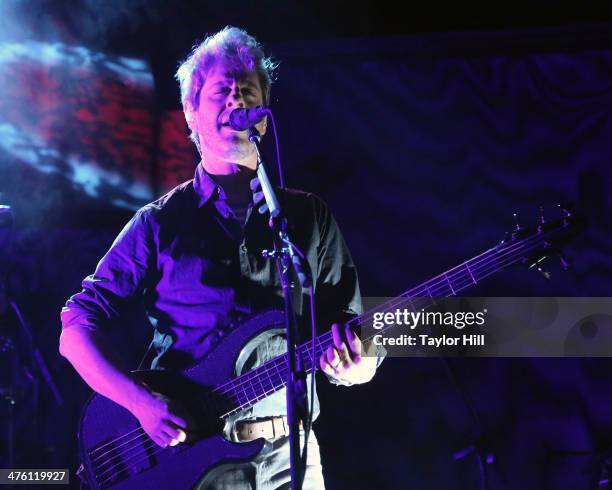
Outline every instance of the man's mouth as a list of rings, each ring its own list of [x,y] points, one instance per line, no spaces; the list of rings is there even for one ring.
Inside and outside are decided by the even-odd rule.
[[[229,122],[230,121],[225,121],[227,122],[222,122],[221,125],[222,128],[227,128],[231,130],[232,131],[239,133],[243,132],[244,131],[237,130],[233,128],[232,127]]]

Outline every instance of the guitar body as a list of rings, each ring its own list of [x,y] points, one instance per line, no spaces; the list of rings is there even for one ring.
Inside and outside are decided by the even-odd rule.
[[[192,489],[207,473],[222,464],[250,461],[263,450],[265,445],[264,438],[242,444],[229,441],[221,435],[223,423],[218,412],[224,412],[211,407],[223,407],[224,400],[210,397],[211,390],[236,376],[235,364],[244,346],[266,330],[284,327],[283,312],[270,310],[254,316],[229,333],[203,361],[194,367],[182,372],[165,370],[135,371],[137,376],[154,390],[182,403],[191,415],[197,414],[197,428],[201,438],[192,443],[187,442],[172,448],[161,449],[140,429],[139,422],[130,412],[101,395],[95,394],[87,403],[80,421],[79,436],[80,453],[87,480],[91,488],[136,489],[140,490],[166,488],[181,489]]]

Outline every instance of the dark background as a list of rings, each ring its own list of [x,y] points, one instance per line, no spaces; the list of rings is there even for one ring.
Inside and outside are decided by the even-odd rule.
[[[173,73],[195,41],[229,24],[246,28],[281,62],[272,95],[288,186],[317,192],[331,205],[359,268],[363,296],[393,296],[495,245],[514,224],[513,212],[524,226],[536,223],[542,206],[548,220],[558,217],[557,203],[571,202],[589,216],[590,228],[565,251],[572,270],[563,273],[553,259],[548,266],[552,280],[522,268],[506,271],[469,290],[473,296],[608,296],[612,274],[609,191],[612,179],[608,157],[612,150],[612,8],[604,2],[578,6],[481,2],[431,2],[400,6],[375,2],[240,2],[82,1],[73,2],[15,1],[0,5],[0,204],[11,204],[16,218],[12,249],[1,257],[12,269],[6,281],[8,295],[21,307],[65,403],[58,407],[30,357],[29,344],[9,313],[2,316],[2,337],[15,339],[16,348],[0,354],[3,387],[19,386],[17,467],[75,467],[78,414],[90,391],[57,352],[60,308],[102,255],[135,209],[192,175],[196,159],[187,137]],[[612,431],[610,362],[606,359],[387,359],[370,385],[339,389],[320,382],[323,411],[317,425],[328,488],[480,488],[479,464],[474,452],[455,462],[452,455],[472,445],[495,460],[485,469],[490,488],[591,488],[610,447]],[[150,328],[136,316],[122,334],[126,360],[134,367],[144,351]],[[269,163],[274,157],[269,137],[266,146]]]

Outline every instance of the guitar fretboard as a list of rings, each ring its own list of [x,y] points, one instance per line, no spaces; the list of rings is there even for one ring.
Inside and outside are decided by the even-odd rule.
[[[427,281],[391,300],[350,320],[348,324],[355,328],[361,325],[371,325],[374,312],[391,311],[399,308],[414,312],[427,309],[435,305],[437,300],[452,296],[481,281],[487,277],[525,259],[527,253],[543,246],[547,247],[550,236],[558,232],[559,227],[547,232],[538,232],[524,239],[501,243],[497,246]],[[288,361],[287,354],[283,354],[215,388],[214,392],[228,402],[221,416],[226,416],[249,407],[285,386],[288,373]],[[304,370],[309,373],[316,369],[320,357],[333,343],[331,331],[314,338],[314,351],[312,340],[298,346],[297,350],[301,358]],[[370,340],[373,336],[360,339],[366,341]],[[561,227],[568,226],[565,222]]]

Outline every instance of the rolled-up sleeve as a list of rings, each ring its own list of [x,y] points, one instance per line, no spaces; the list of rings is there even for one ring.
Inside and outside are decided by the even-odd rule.
[[[108,251],[100,261],[92,275],[86,277],[82,283],[82,290],[69,299],[61,312],[62,328],[66,329],[76,325],[94,330],[105,327],[118,317],[131,299],[142,294],[151,278],[155,262],[155,243],[150,214],[145,207],[137,212],[117,237]]]

